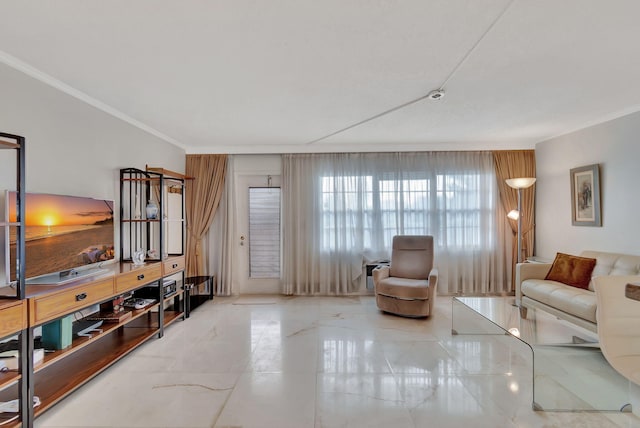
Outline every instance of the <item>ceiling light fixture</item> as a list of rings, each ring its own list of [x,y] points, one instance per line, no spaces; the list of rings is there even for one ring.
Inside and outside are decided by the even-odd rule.
[[[446,92],[442,89],[432,90],[428,95],[428,98],[432,100],[439,100],[444,97],[445,93]]]

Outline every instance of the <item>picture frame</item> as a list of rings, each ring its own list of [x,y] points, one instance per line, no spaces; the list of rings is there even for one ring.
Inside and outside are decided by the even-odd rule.
[[[577,226],[593,226],[602,227],[601,212],[600,182],[599,171],[599,164],[594,164],[570,169],[571,189],[572,225]]]

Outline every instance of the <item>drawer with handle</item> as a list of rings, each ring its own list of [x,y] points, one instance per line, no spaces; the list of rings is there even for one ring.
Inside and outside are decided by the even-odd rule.
[[[184,270],[185,264],[185,256],[177,256],[175,257],[171,257],[163,262],[163,275],[169,275]]]
[[[17,332],[25,328],[27,324],[26,315],[26,306],[25,301],[17,301],[4,303],[0,311],[0,338]]]
[[[96,303],[106,300],[114,294],[114,287],[113,278],[103,280],[94,282],[60,292],[50,293],[40,296],[34,297],[29,299],[29,317],[32,325],[36,325],[82,309]]]
[[[121,293],[138,288],[139,287],[150,283],[161,278],[162,274],[162,267],[160,263],[155,263],[148,266],[139,267],[134,269],[129,272],[120,274],[116,278],[116,293]]]

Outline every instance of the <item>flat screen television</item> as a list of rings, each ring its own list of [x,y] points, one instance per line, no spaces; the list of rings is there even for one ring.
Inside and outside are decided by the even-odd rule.
[[[114,236],[113,201],[81,197],[47,194],[27,193],[25,199],[25,277],[28,282],[38,283],[34,278],[42,278],[44,283],[50,283],[51,278],[63,279],[52,283],[62,283],[65,278],[76,279],[69,276],[85,269],[77,269],[89,265],[98,265],[114,258]],[[8,235],[5,239],[9,246],[9,251],[5,251],[8,266],[5,270],[8,274],[10,283],[16,280],[16,237],[17,231],[15,227],[8,227]],[[7,190],[5,204],[7,217],[10,222],[16,222],[16,192]]]

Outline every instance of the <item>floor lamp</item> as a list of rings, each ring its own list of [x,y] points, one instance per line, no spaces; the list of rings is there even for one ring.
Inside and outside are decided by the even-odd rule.
[[[522,263],[522,222],[522,190],[531,187],[535,182],[537,178],[528,177],[523,178],[514,178],[506,180],[506,184],[512,188],[517,189],[517,210],[513,210],[509,212],[508,217],[513,219],[517,219],[517,263]]]

